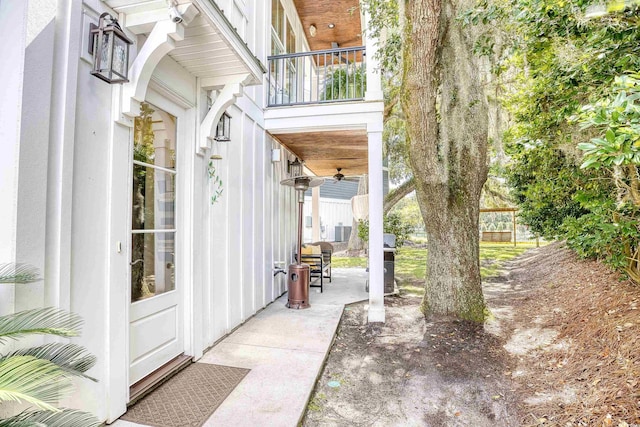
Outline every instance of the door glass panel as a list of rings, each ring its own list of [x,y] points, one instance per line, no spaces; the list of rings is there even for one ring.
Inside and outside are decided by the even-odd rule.
[[[176,119],[169,114],[147,103],[142,103],[139,116],[135,119],[134,130],[132,176],[131,265],[131,302],[149,298],[175,289],[176,177]]]
[[[131,268],[132,302],[152,297],[175,289],[175,232],[139,233],[132,235],[132,263]]]
[[[168,169],[175,169],[176,150],[175,145],[175,118],[163,111],[146,103],[142,103],[140,109],[140,116],[136,117],[134,121],[134,161],[146,163]]]
[[[175,229],[175,174],[143,165],[133,164],[132,230]]]

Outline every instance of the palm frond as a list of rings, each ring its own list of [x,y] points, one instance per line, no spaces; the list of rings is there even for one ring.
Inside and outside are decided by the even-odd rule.
[[[70,391],[72,385],[65,376],[65,372],[60,367],[49,361],[35,358],[31,356],[16,356],[0,362],[0,401],[13,401],[30,403],[41,409],[58,412],[59,410],[52,406],[62,395]]]
[[[0,427],[99,427],[101,424],[92,414],[80,411],[69,409],[65,409],[59,412],[41,411],[27,411],[12,417],[0,421]]]
[[[58,366],[68,374],[71,375],[83,377],[96,382],[98,381],[90,376],[83,374],[96,364],[97,358],[91,354],[83,347],[76,344],[53,343],[44,345],[17,350],[5,355],[0,356],[0,362],[9,358],[17,356],[32,356],[39,359],[48,360]]]
[[[31,283],[40,280],[39,271],[34,267],[27,264],[11,263],[6,263],[4,264],[0,264],[0,283]]]
[[[0,316],[0,343],[4,343],[7,338],[16,338],[31,334],[48,334],[69,337],[78,336],[82,321],[80,317],[74,314],[61,309],[49,307],[28,310],[5,316]]]

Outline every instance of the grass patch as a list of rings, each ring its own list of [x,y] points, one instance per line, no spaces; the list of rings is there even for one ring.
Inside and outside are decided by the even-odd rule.
[[[364,257],[337,257],[334,255],[331,260],[331,264],[332,268],[366,268],[367,264],[367,259]]]
[[[395,263],[395,273],[401,292],[416,295],[422,295],[424,280],[426,273],[426,267],[427,253],[426,249],[401,248],[396,252]],[[518,243],[516,248],[510,243],[480,243],[480,255],[481,275],[483,279],[497,275],[505,262],[521,254],[527,249],[535,247],[535,242],[529,243]],[[364,257],[334,257],[332,259],[332,266],[338,268],[365,268],[368,260]]]

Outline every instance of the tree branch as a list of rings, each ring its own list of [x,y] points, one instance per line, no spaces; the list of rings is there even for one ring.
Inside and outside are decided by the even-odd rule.
[[[640,206],[640,182],[638,178],[638,168],[634,165],[628,165],[628,171],[630,179],[630,183],[629,187],[630,187],[631,198],[635,206]]]
[[[415,182],[413,176],[406,181],[398,187],[390,191],[385,197],[383,207],[383,214],[385,215],[401,200],[410,193],[415,190]]]
[[[394,96],[386,102],[385,101],[385,105],[383,113],[383,123],[385,123],[390,117],[395,107],[398,103],[399,99],[399,96]]]
[[[486,185],[483,188],[485,195],[490,197],[493,199],[497,199],[508,204],[511,204],[512,202],[508,197],[498,191],[495,190]]]

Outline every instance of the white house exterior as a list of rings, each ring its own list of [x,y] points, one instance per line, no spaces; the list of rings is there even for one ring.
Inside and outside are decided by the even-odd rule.
[[[331,242],[348,242],[350,233],[358,231],[353,229],[354,216],[351,199],[358,194],[359,181],[360,177],[354,177],[337,181],[333,177],[326,180],[322,186],[309,189],[305,194],[304,213],[305,217],[304,230],[304,242],[326,241]],[[385,165],[383,169],[383,196],[389,192],[389,176],[388,169]]]
[[[357,181],[344,180],[337,182],[329,178],[322,186],[314,188],[308,191],[305,197],[304,214],[305,218],[304,229],[304,242],[324,241],[333,242],[348,242],[348,237],[344,231],[344,226],[351,228],[353,221],[351,198],[357,194],[359,185]],[[313,220],[314,206],[318,214],[317,219],[317,227]]]
[[[28,263],[40,269],[45,280],[24,286],[0,285],[0,314],[43,306],[58,306],[79,314],[85,319],[83,336],[75,340],[98,357],[98,363],[89,373],[99,382],[79,381],[77,393],[64,404],[93,412],[99,419],[111,422],[124,413],[131,396],[130,387],[180,355],[196,359],[221,338],[286,291],[286,277],[273,275],[274,266],[292,262],[296,229],[296,200],[294,190],[279,184],[287,175],[288,161],[300,156],[310,171],[322,176],[340,166],[370,176],[370,255],[382,261],[382,91],[376,70],[374,41],[360,38],[355,45],[366,45],[366,91],[359,100],[293,103],[293,95],[318,91],[322,83],[309,63],[299,62],[287,69],[289,84],[274,81],[278,63],[267,59],[273,53],[311,51],[309,18],[320,28],[358,0],[339,1],[328,11],[309,12],[314,0],[0,0],[0,39],[4,40],[2,50],[0,113],[0,262]],[[90,28],[105,11],[116,17],[132,43],[128,83],[109,85],[90,74],[94,62],[89,52]],[[382,262],[370,264],[370,321],[384,321]],[[231,118],[230,141],[215,141],[216,127],[225,111]],[[168,6],[175,6],[183,21],[174,23]],[[340,64],[349,53],[329,53]],[[302,81],[313,74],[317,82],[305,86]],[[278,28],[273,28],[273,12],[278,15]],[[212,203],[212,195],[222,187],[222,191]]]

